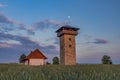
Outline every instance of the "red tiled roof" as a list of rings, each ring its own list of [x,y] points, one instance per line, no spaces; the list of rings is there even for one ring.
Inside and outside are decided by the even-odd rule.
[[[47,59],[47,57],[43,55],[41,51],[37,49],[32,52],[31,50],[31,52],[27,57],[26,59],[31,59],[32,58],[37,59],[35,58],[40,59]]]

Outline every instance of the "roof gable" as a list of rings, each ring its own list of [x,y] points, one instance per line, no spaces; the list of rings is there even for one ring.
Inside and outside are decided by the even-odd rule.
[[[27,57],[27,59],[32,59],[30,58],[39,59],[46,59],[48,58],[44,55],[42,53],[40,50],[37,49],[32,52],[31,50],[31,52]]]

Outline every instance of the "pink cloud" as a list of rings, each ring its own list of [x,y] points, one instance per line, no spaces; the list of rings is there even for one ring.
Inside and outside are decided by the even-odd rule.
[[[67,20],[62,22],[50,19],[46,20],[46,22],[50,24],[56,25],[56,26],[69,24],[71,21]]]
[[[11,48],[12,46],[8,44],[0,43],[0,48]]]
[[[63,23],[58,21],[57,21],[48,19],[48,20],[45,21],[50,24],[59,25]]]
[[[0,8],[5,7],[8,5],[2,4],[0,2]]]
[[[39,30],[37,29],[41,30],[50,28],[54,28],[61,27],[63,25],[67,25],[71,22],[70,21],[66,21],[68,20],[61,22],[62,21],[58,21],[50,19],[46,19],[46,20],[36,22],[32,24],[31,30]]]
[[[13,30],[12,27],[7,27],[8,25],[6,24],[11,24],[17,27],[15,28],[17,29],[24,30],[28,32],[28,34],[32,34],[33,35],[34,34],[34,30],[33,30],[30,28],[26,28],[26,25],[25,24],[21,22],[15,21],[7,17],[7,16],[0,12],[0,26],[4,26],[2,28],[6,30],[4,31],[9,30],[7,31],[12,30]],[[7,25],[7,26],[6,27],[6,25]]]
[[[100,44],[105,44],[109,43],[109,41],[104,39],[97,38],[92,42],[87,42],[87,43]]]
[[[100,44],[107,44],[108,42],[108,40],[98,38],[94,40],[96,41],[93,43]]]
[[[24,25],[25,27],[25,24],[21,22],[16,21],[12,19],[11,19],[3,13],[1,11],[0,14],[0,23],[3,23],[16,25]]]
[[[0,11],[0,23],[1,23],[14,24],[16,22],[6,16],[2,13]]]

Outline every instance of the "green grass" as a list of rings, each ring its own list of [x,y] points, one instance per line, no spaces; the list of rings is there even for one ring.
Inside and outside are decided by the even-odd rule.
[[[54,65],[38,66],[26,66],[22,65],[6,64],[0,64],[0,80],[120,80],[120,65],[82,65],[84,64],[80,65],[72,66]]]

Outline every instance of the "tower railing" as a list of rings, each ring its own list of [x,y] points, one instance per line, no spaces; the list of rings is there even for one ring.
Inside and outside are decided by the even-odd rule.
[[[73,30],[71,31],[67,30],[63,30],[61,31],[56,35],[59,37],[64,34],[75,35],[79,34],[78,33],[78,32]]]

